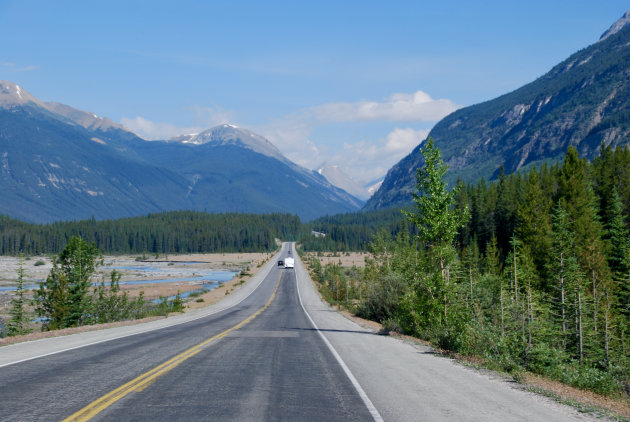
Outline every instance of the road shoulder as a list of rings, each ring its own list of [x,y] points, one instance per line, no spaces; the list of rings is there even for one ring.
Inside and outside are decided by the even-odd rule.
[[[320,329],[341,356],[385,420],[410,421],[423,420],[487,420],[491,421],[532,420],[564,421],[569,420],[595,420],[592,416],[579,413],[576,409],[558,403],[548,398],[523,390],[519,384],[488,371],[482,372],[459,364],[451,359],[436,354],[430,346],[379,334],[372,328],[368,329],[346,318],[322,301],[301,261],[296,262],[296,270],[300,292],[305,307]]]

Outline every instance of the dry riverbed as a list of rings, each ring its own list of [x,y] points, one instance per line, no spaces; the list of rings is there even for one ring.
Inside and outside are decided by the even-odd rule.
[[[199,292],[192,297],[186,298],[185,310],[196,309],[215,303],[239,287],[253,275],[273,254],[259,253],[226,253],[224,254],[203,254],[173,255],[153,257],[123,256],[106,256],[93,279],[96,283],[104,279],[107,285],[113,268],[121,274],[121,289],[132,297],[136,297],[142,292],[146,300],[150,300],[193,291]],[[40,324],[32,323],[33,332],[29,335],[0,339],[0,345],[30,340],[122,325],[134,324],[146,320],[136,320],[73,328],[51,332],[40,332]],[[53,265],[49,257],[34,257],[23,261],[25,286],[37,286],[49,273]],[[0,288],[15,286],[19,259],[15,257],[0,257]],[[200,292],[208,281],[200,279],[206,277],[212,280],[212,271],[230,271],[237,274],[230,280],[222,282],[212,290]],[[0,320],[4,323],[9,320],[10,302],[14,295],[14,291],[0,291]],[[27,305],[27,311],[35,319],[33,306]],[[34,293],[30,288],[24,297],[31,299]],[[125,282],[141,283],[143,284],[125,284]],[[155,283],[144,283],[149,280]]]
[[[312,252],[307,252],[305,255],[305,261],[313,257],[319,259],[322,265],[331,264],[339,264],[343,267],[351,267],[355,266],[360,268],[365,267],[365,259],[371,256],[369,253],[361,252],[318,252],[320,253]]]

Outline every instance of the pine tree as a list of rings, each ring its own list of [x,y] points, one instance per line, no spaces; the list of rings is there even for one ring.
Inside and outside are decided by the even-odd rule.
[[[614,281],[618,284],[619,310],[626,315],[630,315],[630,234],[623,218],[621,201],[616,188],[613,186],[611,197],[608,202],[609,206],[606,212],[607,219],[606,224],[606,237],[610,245],[610,251],[608,255],[608,263],[612,272]]]
[[[65,248],[53,262],[53,267],[45,282],[40,283],[40,287],[35,294],[37,302],[37,313],[46,320],[41,328],[45,330],[51,330],[82,325],[88,322],[91,301],[88,290],[91,285],[91,278],[96,268],[100,264],[98,250],[94,244],[89,244],[80,237],[72,237]]]
[[[33,330],[27,327],[28,319],[24,309],[25,302],[24,299],[24,292],[23,285],[24,277],[23,256],[20,255],[17,273],[18,276],[15,294],[14,298],[11,299],[11,306],[10,313],[11,317],[7,325],[7,336],[13,336],[27,334]]]
[[[548,267],[548,262],[551,250],[551,241],[550,234],[552,230],[552,226],[550,217],[551,205],[550,199],[544,193],[536,170],[532,168],[526,181],[525,194],[524,200],[518,208],[517,215],[517,226],[515,232],[518,237],[525,245],[529,246],[539,274],[541,274],[541,281],[547,279],[546,271]],[[550,290],[550,286],[541,286],[546,290]]]

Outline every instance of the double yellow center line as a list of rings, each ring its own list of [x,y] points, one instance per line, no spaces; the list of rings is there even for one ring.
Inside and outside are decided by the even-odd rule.
[[[214,341],[222,338],[232,331],[238,330],[250,322],[268,308],[273,300],[279,287],[282,276],[281,274],[271,296],[264,306],[248,317],[234,326],[192,347],[154,368],[137,377],[105,395],[96,400],[70,416],[64,419],[63,422],[70,421],[87,421],[117,401],[134,391],[141,391],[150,385],[159,377],[170,371],[183,362],[199,353],[203,347]]]

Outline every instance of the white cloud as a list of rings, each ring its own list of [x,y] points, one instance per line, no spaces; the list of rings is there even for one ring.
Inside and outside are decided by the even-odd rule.
[[[338,165],[348,174],[360,182],[373,180],[381,176],[394,164],[406,155],[428,135],[428,130],[416,130],[409,128],[396,128],[383,139],[363,140],[344,144],[341,150],[332,150],[324,145],[317,145],[309,138],[316,127],[334,123],[369,122],[367,121],[422,123],[438,121],[460,107],[447,99],[436,100],[422,90],[411,93],[396,93],[381,101],[367,101],[330,103],[308,108],[284,117],[266,126],[255,129],[268,138],[291,160],[307,168],[314,168],[324,161],[329,161]]]
[[[408,128],[402,129],[396,128],[384,138],[374,141],[363,140],[352,143],[345,143],[342,149],[334,154],[330,161],[338,165],[348,174],[356,180],[363,184],[371,181],[383,175],[395,164],[408,154],[428,136],[429,130],[416,130]]]
[[[8,62],[0,62],[0,66],[4,67],[6,69],[11,72],[24,72],[36,70],[38,67],[34,65],[28,65],[20,67],[16,63]]]
[[[190,107],[193,115],[193,122],[195,126],[199,126],[208,129],[215,126],[232,122],[234,122],[234,112],[218,107],[204,107],[197,105]]]
[[[369,121],[417,122],[437,121],[456,110],[458,106],[448,99],[442,99],[434,100],[422,90],[411,94],[401,93],[394,94],[382,102],[364,100],[352,103],[341,102],[337,103],[331,103],[309,108],[303,111],[300,117],[307,120],[311,120],[319,123],[336,122]]]
[[[139,136],[147,140],[164,140],[181,134],[194,133],[201,131],[204,128],[196,127],[191,127],[185,128],[166,123],[156,123],[139,116],[132,118],[123,117],[120,122],[123,126],[135,133]]]
[[[120,122],[123,126],[132,131],[141,137],[148,140],[165,140],[179,135],[200,132],[218,125],[232,122],[233,113],[218,107],[203,107],[196,105],[189,108],[192,116],[193,125],[186,127],[178,126],[168,123],[154,122],[139,116],[132,118],[123,117]]]

